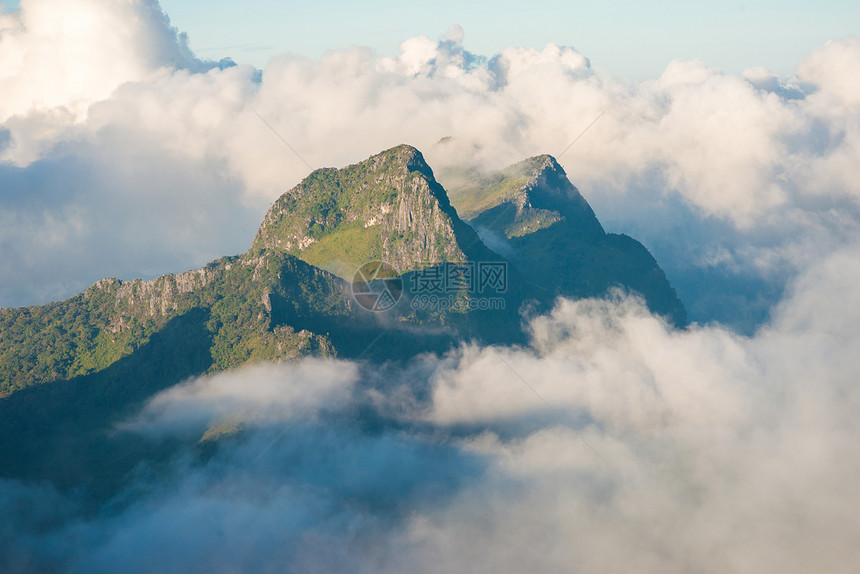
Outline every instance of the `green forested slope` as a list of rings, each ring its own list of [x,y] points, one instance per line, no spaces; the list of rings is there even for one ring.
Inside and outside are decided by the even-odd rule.
[[[205,327],[211,335],[211,370],[223,370],[251,361],[290,358],[309,353],[330,354],[334,352],[324,333],[296,330],[286,320],[274,325],[270,317],[272,295],[290,302],[291,311],[286,318],[346,316],[349,312],[343,282],[284,253],[262,252],[253,256],[225,257],[199,270],[176,275],[167,275],[151,281],[122,282],[115,279],[101,280],[82,293],[67,300],[39,307],[0,310],[0,397],[38,383],[69,379],[97,372],[136,351],[169,322],[193,309],[205,310],[208,317]]]

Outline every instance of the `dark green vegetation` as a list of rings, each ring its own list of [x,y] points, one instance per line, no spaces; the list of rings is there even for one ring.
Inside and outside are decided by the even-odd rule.
[[[247,254],[217,259],[202,269],[145,281],[101,280],[76,297],[43,306],[0,311],[0,476],[52,481],[63,486],[89,486],[93,493],[107,493],[142,460],[159,461],[177,445],[161,444],[155,448],[138,436],[114,430],[156,393],[193,376],[222,371],[253,362],[295,359],[304,355],[341,356],[379,361],[406,360],[423,351],[441,352],[464,340],[506,344],[526,342],[519,311],[525,306],[546,310],[559,295],[579,297],[602,295],[613,285],[641,293],[651,308],[679,326],[685,323],[684,309],[655,261],[641,244],[624,235],[605,234],[590,208],[551,156],[536,157],[479,180],[452,195],[453,204],[470,222],[461,219],[418,150],[401,145],[345,169],[319,169],[273,204]],[[403,274],[403,299],[384,314],[363,311],[350,296],[347,281],[363,263],[383,259]],[[505,266],[505,285],[479,289],[470,284],[433,295],[447,304],[413,305],[429,301],[423,284],[435,271],[444,277],[454,264],[476,270],[483,262]],[[216,425],[204,437],[210,439],[226,432]]]
[[[147,398],[193,375],[204,372],[214,364],[210,351],[214,334],[206,327],[211,317],[206,310],[194,308],[169,320],[133,353],[127,355],[100,371],[80,376],[58,379],[18,391],[0,401],[0,471],[3,477],[12,477],[34,482],[49,481],[63,488],[82,488],[91,498],[102,499],[109,496],[141,460],[163,460],[177,445],[164,443],[158,444],[129,432],[114,432],[114,426],[130,417]]]

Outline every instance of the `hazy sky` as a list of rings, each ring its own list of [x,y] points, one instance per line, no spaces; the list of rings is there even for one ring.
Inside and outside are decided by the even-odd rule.
[[[407,2],[384,0],[373,2],[321,1],[227,0],[163,0],[161,4],[175,26],[188,33],[191,46],[200,57],[218,59],[227,56],[262,68],[273,55],[289,52],[316,58],[327,50],[345,48],[352,45],[369,46],[381,54],[394,55],[403,39],[423,34],[435,39],[456,23],[466,31],[465,47],[473,53],[490,56],[509,46],[543,47],[550,42],[574,47],[591,58],[592,64],[618,75],[638,80],[658,76],[673,58],[697,59],[727,72],[739,72],[750,66],[765,66],[781,76],[791,74],[798,60],[825,41],[857,33],[860,20],[860,3],[846,0],[798,1],[757,0],[736,2],[712,1],[686,2],[669,0],[596,2],[545,0],[526,2],[520,0]]]

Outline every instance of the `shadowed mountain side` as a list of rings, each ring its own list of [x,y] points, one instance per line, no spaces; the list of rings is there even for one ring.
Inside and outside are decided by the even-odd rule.
[[[550,156],[544,155],[528,159],[495,173],[472,179],[452,193],[452,202],[485,243],[512,261],[527,282],[534,286],[533,293],[544,309],[559,296],[580,298],[602,296],[613,286],[637,292],[643,296],[650,309],[679,327],[687,324],[686,310],[657,263],[645,247],[626,235],[606,234],[586,200],[570,182],[561,166]]]
[[[439,324],[422,324],[416,321],[408,321],[400,314],[408,312],[408,303],[404,302],[387,312],[377,313],[363,310],[352,300],[352,312],[347,316],[297,315],[290,299],[280,295],[271,295],[271,318],[273,329],[285,325],[297,330],[313,330],[323,334],[341,358],[366,359],[379,361],[394,360],[405,360],[419,353],[430,352],[442,353],[452,347],[461,336],[456,328]]]
[[[649,252],[642,244],[626,235],[607,234],[587,241],[571,235],[566,225],[559,224],[509,241],[516,254],[510,257],[536,287],[537,299],[549,306],[559,296],[582,298],[605,295],[611,287],[634,291],[642,295],[651,311],[668,319],[670,323],[680,327],[686,325],[686,313],[665,275]]]
[[[109,495],[141,461],[159,461],[176,446],[153,442],[129,433],[115,431],[114,426],[134,413],[153,395],[190,377],[206,372],[212,364],[211,354],[212,334],[205,325],[210,318],[208,310],[195,308],[171,320],[134,353],[117,361],[105,370],[67,380],[58,380],[19,391],[0,401],[0,476],[37,482],[50,481],[62,488],[83,487],[94,496]]]

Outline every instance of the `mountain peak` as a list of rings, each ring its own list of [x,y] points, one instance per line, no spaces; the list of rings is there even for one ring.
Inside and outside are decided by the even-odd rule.
[[[301,183],[281,196],[267,213],[254,241],[252,250],[273,249],[284,251],[348,280],[360,266],[373,259],[386,261],[402,272],[445,261],[464,261],[469,247],[479,241],[473,231],[459,219],[444,190],[438,183],[420,151],[409,145],[403,144],[384,151],[356,164],[340,169],[327,168],[314,171]]]
[[[452,192],[451,200],[463,218],[470,221],[475,225],[510,239],[543,229],[565,220],[573,232],[587,236],[602,236],[604,231],[591,208],[576,188],[570,183],[564,170],[553,156],[545,154],[526,159],[499,171],[476,178]]]
[[[534,173],[541,171],[548,170],[565,173],[563,169],[554,156],[547,154],[543,154],[531,157],[511,166],[513,168],[520,166],[524,171],[530,167]]]
[[[560,295],[580,297],[601,296],[612,286],[623,286],[642,294],[652,310],[667,317],[677,325],[686,325],[686,311],[657,263],[644,246],[627,236],[606,233],[586,200],[568,179],[566,173],[554,157],[545,154],[532,157],[501,170],[472,180],[452,193],[451,200],[463,218],[474,227],[485,243],[506,256],[534,281],[544,285],[554,285]]]
[[[408,144],[401,144],[392,148],[383,151],[371,157],[370,159],[382,157],[391,159],[396,162],[400,162],[409,167],[415,166],[428,167],[421,152],[416,148]]]

